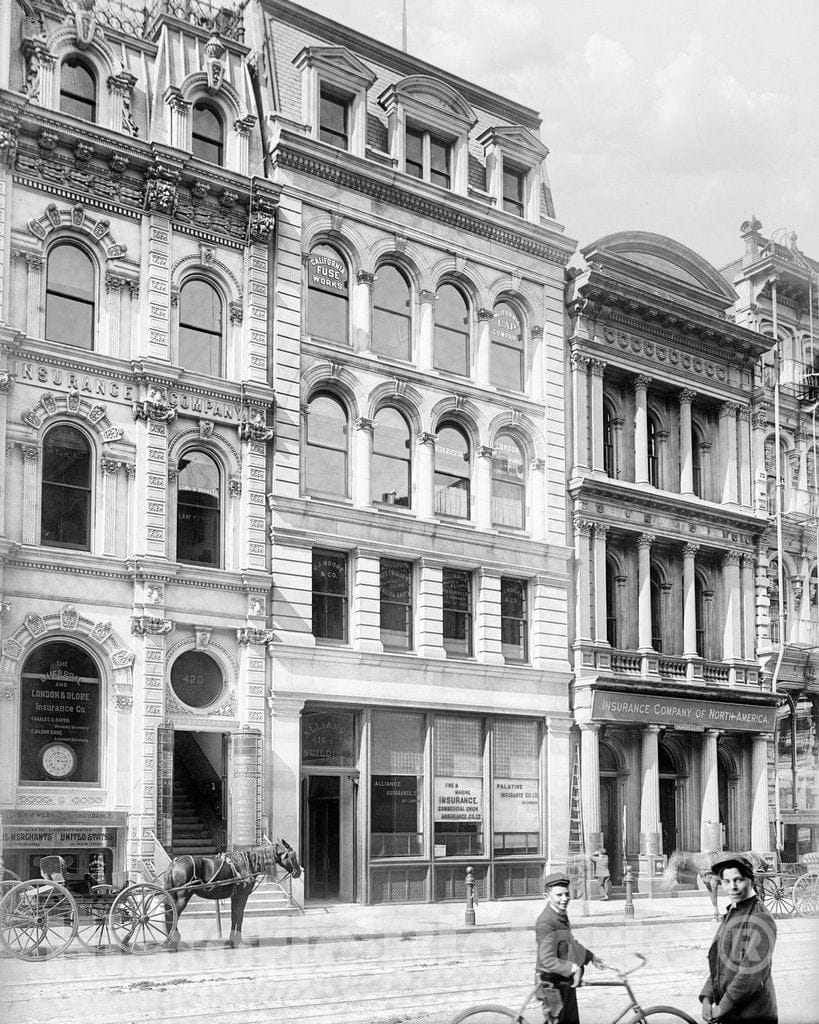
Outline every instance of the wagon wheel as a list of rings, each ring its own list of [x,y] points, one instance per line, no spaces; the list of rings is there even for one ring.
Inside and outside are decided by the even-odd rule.
[[[175,904],[170,894],[162,888],[146,883],[130,885],[118,894],[111,907],[109,917],[109,929],[112,940],[121,950],[138,955],[146,955],[162,950],[175,940],[177,916]]]
[[[0,946],[8,953],[20,959],[30,961],[50,959],[59,955],[68,947],[76,934],[78,925],[78,909],[74,896],[63,886],[54,882],[38,879],[17,884],[3,896],[0,906]]]
[[[112,903],[112,895],[116,891],[113,886],[103,885],[94,885],[92,897],[78,902],[78,920],[77,939],[89,950],[96,953],[104,951],[112,947],[112,940],[109,925],[109,914]]]
[[[819,913],[819,875],[801,875],[794,884],[792,894],[796,912],[802,916],[813,916]]]
[[[794,903],[792,893],[792,880],[785,876],[767,876],[762,879],[761,892],[762,900],[769,911],[776,917],[783,917],[791,915],[794,911]]]

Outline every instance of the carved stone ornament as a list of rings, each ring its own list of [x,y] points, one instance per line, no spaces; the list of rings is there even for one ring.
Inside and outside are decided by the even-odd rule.
[[[221,58],[225,55],[226,49],[217,32],[213,33],[204,46],[205,56],[205,68],[207,76],[207,88],[209,93],[214,94],[220,90],[224,81],[225,73],[225,65]]]
[[[172,620],[160,617],[144,616],[132,616],[131,621],[131,631],[133,635],[168,635],[174,628],[174,623]]]
[[[130,711],[133,707],[133,697],[128,695],[120,694],[114,694],[114,705],[118,711]]]
[[[210,644],[212,629],[211,627],[205,627],[197,626],[195,629],[195,645],[197,650],[203,650]]]
[[[17,148],[20,125],[17,121],[0,125],[0,159],[5,166],[9,168],[13,167]]]
[[[275,209],[268,199],[258,196],[253,198],[251,205],[251,211],[248,223],[249,241],[255,244],[268,244],[273,234],[275,223]]]
[[[265,414],[262,410],[256,409],[248,412],[247,417],[238,424],[238,431],[240,439],[246,441],[255,441],[263,443],[268,443],[274,439],[275,435],[274,428],[267,425]]]
[[[92,43],[96,29],[96,22],[94,10],[95,0],[77,0],[74,12],[75,26],[77,43],[80,49],[85,49]]]
[[[0,394],[8,394],[14,386],[16,377],[7,370],[0,370]]]
[[[191,201],[193,205],[198,205],[205,199],[210,189],[210,185],[200,180],[195,180],[190,188]]]
[[[149,389],[147,399],[133,403],[133,419],[154,420],[169,423],[173,422],[177,415],[176,411],[169,403],[164,392],[155,386]]]
[[[273,631],[260,628],[246,627],[236,631],[236,637],[237,641],[241,646],[254,645],[265,645],[270,643],[274,640],[274,635]]]

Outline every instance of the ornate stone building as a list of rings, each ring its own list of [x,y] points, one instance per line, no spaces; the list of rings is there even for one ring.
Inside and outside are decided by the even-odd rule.
[[[568,273],[567,306],[569,314],[567,380],[570,384],[568,484],[575,534],[574,709],[581,736],[584,823],[588,850],[605,845],[617,880],[627,860],[636,869],[641,889],[651,891],[670,852],[771,848],[768,815],[767,752],[776,721],[776,701],[756,653],[768,638],[767,499],[762,472],[767,421],[754,393],[760,357],[771,348],[771,340],[729,319],[738,294],[704,259],[667,237],[629,231],[604,238],[582,249]]]

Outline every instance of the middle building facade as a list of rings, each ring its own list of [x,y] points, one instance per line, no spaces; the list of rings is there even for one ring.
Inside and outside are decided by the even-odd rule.
[[[554,219],[536,113],[289,3],[267,2],[255,9],[268,175],[281,189],[274,258],[274,384],[277,396],[275,457],[271,484],[273,597],[269,791],[274,829],[300,835],[308,898],[379,903],[463,897],[466,865],[474,867],[478,896],[537,895],[544,869],[565,865],[568,830],[569,667],[565,642],[569,593],[563,441],[563,273],[574,244]]]

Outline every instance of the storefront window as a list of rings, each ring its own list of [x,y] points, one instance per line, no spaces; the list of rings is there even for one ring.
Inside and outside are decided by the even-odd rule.
[[[539,735],[537,723],[533,721],[500,719],[493,727],[493,848],[496,856],[505,856],[540,853]]]
[[[371,830],[371,854],[372,858],[421,855],[423,851],[423,803],[424,781],[423,759],[424,737],[424,715],[395,712],[374,712],[372,723]]]
[[[52,642],[37,649],[25,662],[21,676],[21,714],[20,781],[54,784],[100,783],[101,682],[98,670],[92,658],[83,650],[70,643]]]
[[[484,734],[483,721],[477,718],[441,715],[436,717],[434,740],[434,853],[436,857],[469,856],[482,856],[484,851],[483,826],[483,764]]]

